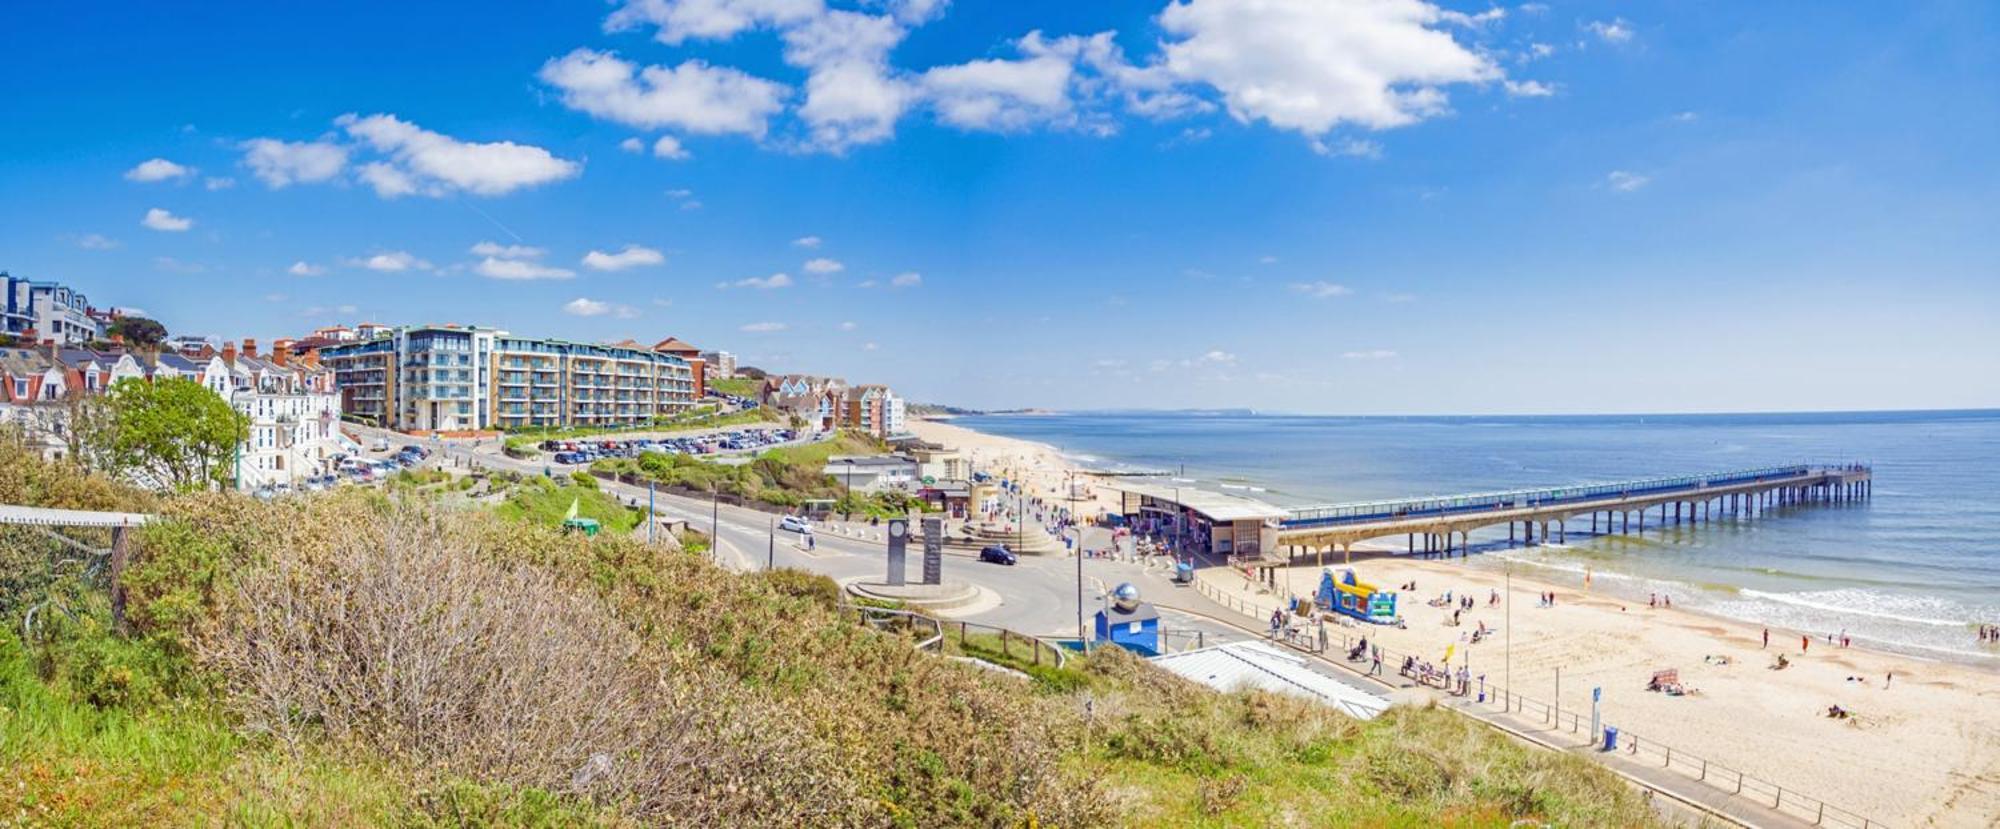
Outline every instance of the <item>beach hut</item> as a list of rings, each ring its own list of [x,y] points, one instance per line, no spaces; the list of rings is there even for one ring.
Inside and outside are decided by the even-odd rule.
[[[1159,655],[1159,614],[1152,604],[1141,601],[1138,589],[1130,583],[1122,583],[1112,591],[1110,603],[1096,614],[1094,646],[1117,645],[1140,655],[1149,657]]]
[[[1323,568],[1316,599],[1318,606],[1366,622],[1377,624],[1395,624],[1398,620],[1396,607],[1397,593],[1378,590],[1373,584],[1358,582],[1353,569]]]

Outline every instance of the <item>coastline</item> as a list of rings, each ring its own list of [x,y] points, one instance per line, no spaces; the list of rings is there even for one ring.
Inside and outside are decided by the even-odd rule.
[[[1512,569],[1511,592],[1499,608],[1486,605],[1490,595],[1508,582],[1505,565],[1411,558],[1381,543],[1356,547],[1354,566],[1361,578],[1391,588],[1414,581],[1419,588],[1399,597],[1407,629],[1341,628],[1350,637],[1365,633],[1384,647],[1437,662],[1451,646],[1454,666],[1470,659],[1473,673],[1497,684],[1509,660],[1518,693],[1545,701],[1554,695],[1555,668],[1561,667],[1564,709],[1588,711],[1591,687],[1605,689],[1604,722],[1826,800],[1884,822],[1928,826],[1987,826],[1986,815],[2000,814],[2000,719],[1985,714],[2000,698],[2000,671],[1993,666],[1856,646],[1841,649],[1827,643],[1823,630],[1802,650],[1799,631],[1772,629],[1770,649],[1761,646],[1762,626],[1690,607],[1652,608],[1602,588],[1587,594],[1557,566],[1525,561]],[[1054,445],[982,433],[958,423],[921,422],[924,439],[954,444],[1023,478],[1032,492],[1054,493],[1077,464]],[[1209,585],[1268,608],[1281,601],[1238,573],[1208,567],[1201,575]],[[1643,690],[1653,671],[1672,668],[1700,694],[1676,698]],[[1425,604],[1448,590],[1477,599],[1456,628],[1446,624],[1451,611]],[[1502,655],[1508,630],[1475,645],[1466,640],[1480,622],[1503,629],[1507,604],[1514,604],[1511,658]],[[1276,584],[1309,595],[1318,566],[1283,568]],[[1555,608],[1536,608],[1536,595],[1553,591],[1559,599]],[[1856,713],[1847,720],[1824,716],[1832,704]],[[1769,668],[1777,653],[1786,653],[1790,668]]]

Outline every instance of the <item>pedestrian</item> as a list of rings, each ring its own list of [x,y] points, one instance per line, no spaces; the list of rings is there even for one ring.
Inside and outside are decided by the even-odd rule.
[[[1809,636],[1802,635],[1802,655],[1807,652],[1809,652],[1810,641]]]
[[[1762,647],[1768,649],[1770,634],[1768,627],[1763,629],[1762,636]]]
[[[1893,671],[1889,671],[1885,676],[1884,690],[1888,689],[1893,680]]]
[[[1277,638],[1278,633],[1282,627],[1282,611],[1274,609],[1270,621],[1271,638]]]
[[[1665,608],[1671,609],[1672,605],[1670,595],[1664,595],[1663,598],[1663,604]]]
[[[1656,608],[1658,604],[1657,601],[1657,594],[1649,594],[1649,608]]]

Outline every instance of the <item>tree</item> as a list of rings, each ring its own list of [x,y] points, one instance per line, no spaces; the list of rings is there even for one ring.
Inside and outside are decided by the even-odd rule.
[[[159,344],[166,339],[168,332],[162,324],[154,320],[142,317],[126,316],[115,320],[106,328],[106,337],[118,336],[127,344],[150,346]]]
[[[225,485],[232,477],[231,457],[249,433],[248,418],[234,410],[222,397],[192,379],[172,378],[149,382],[129,377],[112,386],[105,397],[109,411],[101,435],[94,441],[111,468],[150,485],[184,491]]]

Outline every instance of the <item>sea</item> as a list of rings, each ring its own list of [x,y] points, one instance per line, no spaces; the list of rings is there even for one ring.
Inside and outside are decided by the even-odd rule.
[[[1730,471],[1793,463],[1869,463],[1875,471],[1871,500],[1775,509],[1754,519],[1659,526],[1656,512],[1643,533],[1591,535],[1588,517],[1571,520],[1566,544],[1532,548],[1508,547],[1505,526],[1473,534],[1472,566],[1533,567],[1543,579],[1580,585],[1588,572],[1592,590],[1642,602],[1654,592],[1671,596],[1676,606],[1817,636],[1845,633],[1859,644],[1930,658],[2000,666],[2000,647],[1978,641],[1979,624],[2000,624],[2000,410],[1679,415],[1384,417],[1278,415],[1241,412],[1118,412],[967,416],[954,422],[978,431],[1052,444],[1081,466],[1112,471],[1155,471],[1189,484],[1288,506],[1591,483]],[[1399,537],[1379,541],[1382,547],[1404,548]]]

